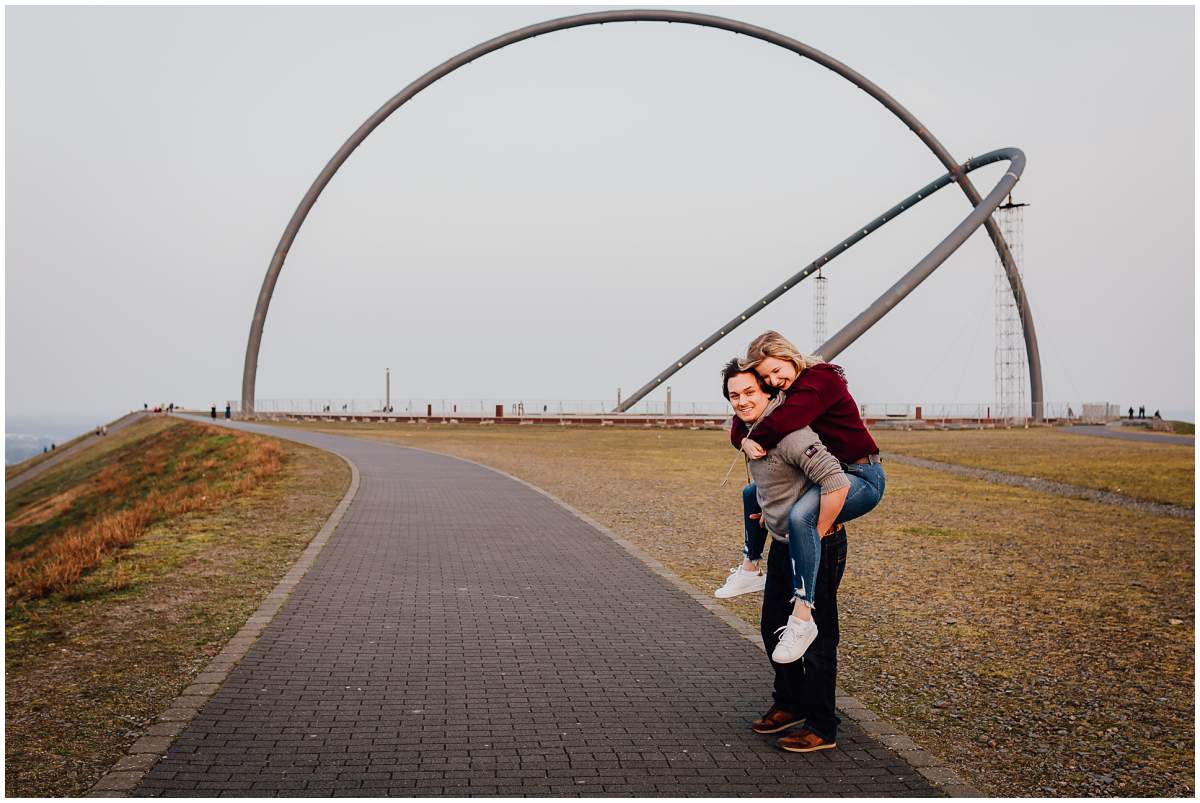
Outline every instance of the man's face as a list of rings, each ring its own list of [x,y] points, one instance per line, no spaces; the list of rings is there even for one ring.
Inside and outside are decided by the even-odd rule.
[[[769,397],[761,390],[757,378],[751,373],[738,373],[729,379],[726,384],[728,398],[738,418],[744,422],[749,423],[756,421],[761,415],[769,401]]]

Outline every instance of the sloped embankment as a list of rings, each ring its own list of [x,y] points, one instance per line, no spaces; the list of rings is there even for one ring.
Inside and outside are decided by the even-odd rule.
[[[6,795],[80,795],[101,776],[245,621],[322,525],[349,485],[349,470],[338,458],[306,447],[166,417],[139,422],[14,491],[6,500]]]
[[[273,441],[213,429],[172,419],[150,421],[149,433],[133,432],[100,454],[88,456],[30,488],[17,490],[6,502],[6,596],[10,598],[42,598],[54,593],[71,593],[85,573],[122,548],[133,544],[144,535],[148,526],[188,513],[214,509],[232,495],[248,492],[282,468],[282,451]]]

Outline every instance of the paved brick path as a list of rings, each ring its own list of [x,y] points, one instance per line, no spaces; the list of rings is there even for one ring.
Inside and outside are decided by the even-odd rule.
[[[837,749],[809,755],[787,754],[746,727],[769,702],[770,674],[764,655],[740,635],[593,527],[524,485],[475,465],[422,451],[314,433],[275,430],[281,435],[338,451],[359,466],[362,485],[331,541],[247,655],[143,780],[137,795],[599,795],[930,795],[938,792],[899,756],[847,721]]]

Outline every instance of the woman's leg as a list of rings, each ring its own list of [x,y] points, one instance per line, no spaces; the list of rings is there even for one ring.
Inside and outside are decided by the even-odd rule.
[[[761,518],[752,520],[751,515],[755,514],[761,517],[761,509],[758,502],[756,485],[752,483],[743,488],[743,513],[745,533],[745,544],[743,552],[744,560],[742,568],[746,570],[753,570],[753,566],[746,565],[756,563],[762,559],[767,535],[766,528],[760,524]]]
[[[858,518],[874,509],[883,497],[886,483],[885,474],[881,464],[853,464],[843,467],[850,482],[850,488],[843,508],[837,519],[838,524]]]
[[[756,514],[761,518],[761,510],[758,503],[756,486],[752,483],[743,489],[743,512],[745,535],[745,545],[743,551],[743,560],[740,566],[733,569],[723,585],[714,591],[714,596],[721,599],[729,598],[743,594],[761,591],[765,583],[765,576],[758,563],[762,558],[767,532],[759,523],[760,518],[750,518]]]
[[[793,568],[795,615],[803,619],[811,618],[808,608],[815,607],[815,588],[821,553],[821,535],[817,529],[820,506],[820,487],[813,484],[789,511],[789,547]],[[851,485],[837,523],[853,520],[873,510],[882,498],[885,487],[885,477],[881,464],[851,464],[844,469]]]
[[[789,511],[788,522],[789,535],[788,542],[793,583],[792,612],[771,655],[773,663],[788,664],[798,661],[819,634],[818,627],[814,621],[812,609],[815,603],[816,579],[821,560],[821,540],[817,531],[821,495],[819,486],[812,486]]]
[[[792,567],[794,593],[793,600],[795,604],[794,615],[806,620],[812,619],[810,609],[815,606],[816,577],[819,569],[821,554],[821,540],[817,528],[821,495],[819,486],[813,484],[790,509],[788,517],[789,537],[788,544]]]

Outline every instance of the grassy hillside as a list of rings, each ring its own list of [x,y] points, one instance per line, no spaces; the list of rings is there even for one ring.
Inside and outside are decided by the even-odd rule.
[[[282,450],[271,441],[163,418],[117,438],[101,452],[88,454],[57,472],[17,489],[6,501],[6,597],[33,598],[72,592],[84,574],[102,562],[106,557],[140,539],[148,526],[189,512],[211,510],[229,496],[248,491],[281,469]]]
[[[304,447],[176,419],[159,418],[142,421],[104,440],[9,495],[6,501],[6,791],[7,796],[80,795],[94,783],[236,632],[319,529],[349,485],[349,469],[335,456]]]

